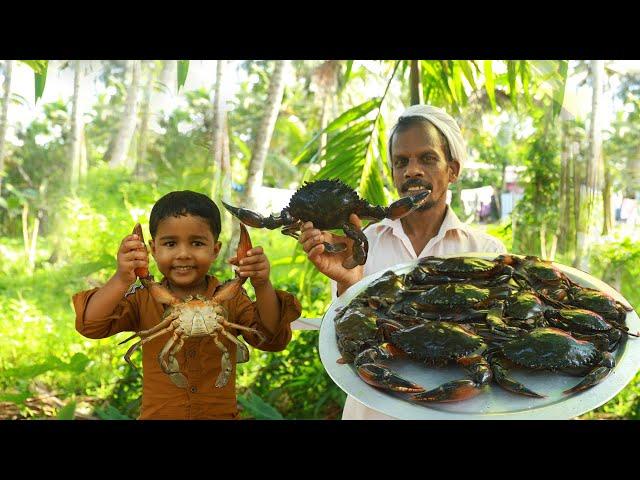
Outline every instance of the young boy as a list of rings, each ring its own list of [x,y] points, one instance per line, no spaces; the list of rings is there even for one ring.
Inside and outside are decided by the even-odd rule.
[[[217,240],[221,230],[220,213],[214,202],[205,195],[189,191],[177,191],[165,195],[153,207],[150,215],[151,251],[163,278],[161,283],[180,299],[198,294],[211,298],[221,283],[207,272],[219,254],[222,243]],[[175,356],[181,371],[188,380],[187,388],[179,388],[162,370],[157,357],[172,334],[168,333],[151,340],[142,347],[143,385],[141,419],[234,419],[238,415],[235,387],[235,360],[229,381],[221,389],[215,386],[221,367],[222,353],[210,336],[187,339]],[[160,322],[165,307],[154,299],[144,287],[131,287],[136,280],[135,269],[149,267],[146,248],[137,235],[128,235],[121,243],[117,258],[117,271],[103,287],[77,293],[72,297],[76,313],[76,329],[85,337],[97,339],[111,336],[119,332],[148,330]],[[233,299],[221,302],[228,312],[228,321],[258,330],[266,339],[244,330],[230,329],[233,336],[242,333],[245,342],[264,351],[282,351],[291,339],[290,323],[301,315],[301,306],[294,296],[286,292],[274,289],[269,279],[270,264],[261,247],[253,247],[238,266],[239,276],[249,278],[255,290],[256,302],[251,302],[243,288]],[[236,344],[227,338],[220,336],[232,359],[236,360]],[[238,264],[234,256],[228,262]]]

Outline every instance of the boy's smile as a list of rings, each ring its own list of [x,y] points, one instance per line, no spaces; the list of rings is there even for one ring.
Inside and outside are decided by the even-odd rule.
[[[206,275],[211,265],[219,254],[221,243],[216,241],[209,225],[203,218],[191,215],[166,218],[159,222],[155,238],[150,243],[152,253],[160,271],[165,277],[169,283],[170,288],[179,296],[184,295],[202,293],[206,290]]]

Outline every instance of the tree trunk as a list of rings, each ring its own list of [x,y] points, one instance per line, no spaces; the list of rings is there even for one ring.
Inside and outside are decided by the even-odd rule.
[[[591,222],[596,193],[598,186],[602,152],[602,110],[601,105],[604,76],[604,61],[594,60],[591,63],[591,72],[593,93],[591,119],[589,133],[589,159],[587,167],[586,193],[582,207],[584,211],[580,216],[580,221],[577,227],[577,250],[574,265],[583,270],[588,270],[588,251],[591,240]]]
[[[270,85],[267,99],[265,107],[265,114],[262,120],[257,133],[252,157],[250,162],[247,180],[246,201],[248,208],[255,208],[256,197],[258,188],[262,185],[264,166],[276,121],[282,101],[285,83],[284,78],[284,72],[289,62],[281,60],[276,62]]]
[[[152,89],[155,78],[154,70],[152,64],[147,70],[147,76],[145,84],[143,98],[141,108],[140,122],[138,136],[137,153],[136,157],[135,170],[136,176],[139,178],[143,176],[144,167],[144,163],[146,159],[147,148],[148,128],[150,112],[150,101]]]
[[[611,190],[611,177],[607,158],[603,154],[602,159],[604,174],[604,184],[602,193],[603,197],[603,222],[602,235],[604,236],[608,235],[613,229],[612,213]]]
[[[128,157],[130,145],[134,135],[136,124],[136,117],[140,70],[140,61],[132,60],[130,62],[131,78],[129,86],[127,90],[127,97],[120,127],[117,133],[112,155],[109,161],[110,167],[128,166]]]
[[[223,145],[224,130],[223,125],[225,121],[225,102],[222,98],[223,82],[226,64],[224,60],[218,60],[216,64],[216,80],[214,92],[214,99],[212,113],[211,146],[213,177],[212,175],[212,182],[211,199],[223,198],[223,194],[228,193],[228,188],[222,188],[225,184],[223,161],[224,156]],[[228,198],[224,197],[225,201]]]
[[[410,60],[410,101],[411,105],[422,104],[422,92],[420,78],[420,71],[419,60]]]
[[[5,164],[4,160],[5,154],[5,140],[8,123],[8,108],[10,101],[11,82],[13,61],[8,59],[5,63],[4,96],[3,97],[2,108],[0,112],[0,196],[2,192],[2,185],[4,173],[4,168]]]
[[[74,87],[72,101],[72,105],[70,133],[71,135],[69,149],[70,163],[71,167],[70,178],[70,183],[71,191],[75,192],[78,186],[79,182],[81,167],[81,143],[82,117],[79,101],[80,97],[81,75],[81,64],[77,59],[74,63]]]

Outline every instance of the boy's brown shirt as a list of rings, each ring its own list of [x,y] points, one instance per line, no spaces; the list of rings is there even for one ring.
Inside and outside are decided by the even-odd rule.
[[[142,405],[140,419],[232,419],[238,416],[235,385],[236,365],[233,361],[233,371],[227,384],[221,388],[215,388],[215,382],[221,370],[221,353],[211,337],[194,338],[186,340],[182,348],[175,356],[183,373],[190,383],[186,389],[177,387],[161,369],[157,358],[162,348],[171,336],[167,333],[147,343],[142,347],[143,379]],[[87,325],[84,318],[85,309],[90,298],[98,288],[77,293],[72,297],[76,315],[76,330],[86,337],[96,339],[105,338],[124,331],[137,331],[149,329],[160,322],[164,307],[152,298],[146,288],[138,288],[124,297],[111,315]],[[258,346],[259,338],[253,334],[233,329],[229,332],[236,336],[241,335],[247,343],[264,351],[282,351],[291,339],[290,323],[301,316],[301,306],[297,299],[287,292],[275,290],[281,305],[279,330],[272,336],[262,325],[257,309],[243,289],[235,298],[221,303],[229,313],[229,321],[256,329],[264,333],[267,339],[264,343]],[[208,284],[205,296],[210,299],[220,283],[214,276],[207,276]],[[227,348],[232,359],[236,359],[236,345],[221,335],[220,339]]]

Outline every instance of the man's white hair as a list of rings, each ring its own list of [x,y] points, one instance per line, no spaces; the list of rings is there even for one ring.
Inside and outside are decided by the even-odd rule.
[[[434,106],[418,104],[408,107],[400,116],[398,121],[405,117],[423,117],[434,125],[444,135],[448,142],[452,158],[459,161],[461,169],[467,159],[466,144],[462,135],[460,128],[454,119],[442,109]],[[398,125],[396,123],[391,132],[393,133]],[[389,162],[392,167],[392,159],[389,157]],[[392,139],[390,134],[390,143]]]

